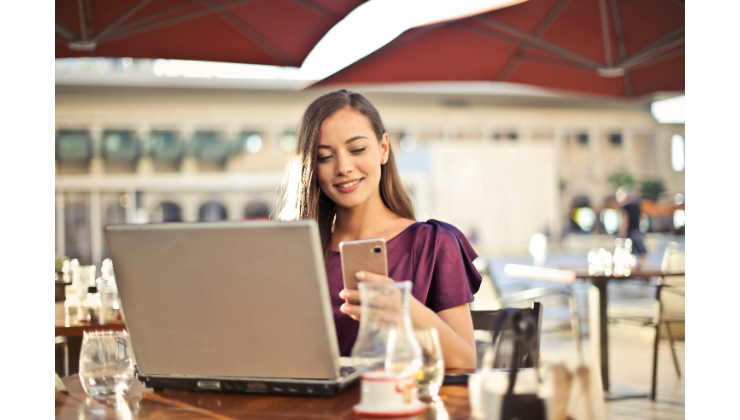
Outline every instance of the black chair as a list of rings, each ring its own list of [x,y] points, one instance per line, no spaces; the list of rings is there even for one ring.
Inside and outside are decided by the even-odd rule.
[[[539,353],[542,319],[542,305],[538,302],[534,302],[531,308],[518,308],[523,318],[531,316],[535,323],[536,329],[536,333],[534,338],[530,343],[528,348],[519,348],[520,361],[519,366],[523,368],[537,368],[539,365]],[[493,368],[508,368],[511,360],[511,356],[515,349],[513,344],[514,340],[513,332],[510,326],[506,326],[501,333],[501,341],[495,359]],[[495,319],[501,311],[499,310],[473,310],[471,312],[474,330],[491,331]],[[494,344],[491,342],[476,341],[477,363],[477,367],[480,368],[482,359],[488,346]]]

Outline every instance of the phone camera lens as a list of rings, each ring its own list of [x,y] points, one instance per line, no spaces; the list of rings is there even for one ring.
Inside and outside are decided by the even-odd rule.
[[[373,252],[376,253],[381,253],[382,250],[380,246],[376,246],[373,248]]]

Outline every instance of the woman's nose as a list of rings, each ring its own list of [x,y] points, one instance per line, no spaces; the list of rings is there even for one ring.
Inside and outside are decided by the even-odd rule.
[[[352,171],[353,167],[352,159],[347,154],[340,153],[337,157],[335,170],[337,175],[343,176],[347,174]]]

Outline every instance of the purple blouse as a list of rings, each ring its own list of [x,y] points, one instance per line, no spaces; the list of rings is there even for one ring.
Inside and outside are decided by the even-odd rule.
[[[478,257],[469,242],[459,230],[450,224],[431,219],[426,222],[416,222],[386,243],[389,277],[396,281],[410,280],[413,284],[412,295],[427,307],[437,312],[471,302],[481,283],[481,278],[471,261]],[[341,356],[349,356],[359,331],[359,322],[338,310],[345,301],[338,296],[343,287],[340,253],[332,251],[329,262],[327,273],[330,296],[336,330]]]

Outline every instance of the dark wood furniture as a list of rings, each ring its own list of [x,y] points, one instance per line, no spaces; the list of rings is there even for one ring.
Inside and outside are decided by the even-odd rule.
[[[55,391],[55,418],[60,420],[90,418],[101,419],[166,419],[175,418],[180,420],[201,419],[233,420],[242,419],[365,419],[352,413],[352,406],[360,401],[360,391],[359,386],[348,389],[333,397],[321,398],[244,394],[156,391],[145,387],[136,379],[125,404],[114,408],[106,407],[96,402],[89,400],[83,390],[78,375],[62,378],[69,395]],[[414,418],[430,420],[434,419],[467,420],[471,416],[467,385],[443,385],[439,397],[431,403],[425,412]]]

